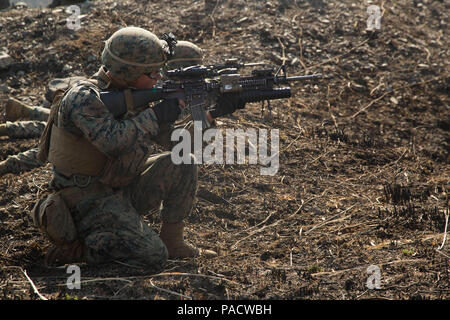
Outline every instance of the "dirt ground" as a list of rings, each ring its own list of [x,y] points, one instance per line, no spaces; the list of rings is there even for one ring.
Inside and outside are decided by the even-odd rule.
[[[81,265],[81,290],[68,290],[66,268],[48,268],[44,266],[45,253],[50,244],[33,225],[28,213],[37,198],[48,191],[51,169],[49,165],[19,175],[7,174],[0,179],[0,299],[39,299],[32,286],[46,299],[339,299],[347,300],[370,299],[450,299],[450,241],[444,237],[448,220],[450,181],[449,37],[448,32],[450,1],[346,1],[299,0],[125,1],[95,1],[81,12],[81,28],[75,32],[67,27],[64,7],[49,9],[11,9],[0,12],[0,48],[6,49],[15,62],[8,70],[0,70],[0,83],[9,86],[10,92],[0,94],[0,100],[11,96],[34,105],[42,105],[47,82],[56,77],[93,74],[97,70],[104,41],[121,26],[141,26],[159,35],[171,31],[180,39],[193,41],[204,49],[207,63],[220,63],[226,58],[237,58],[243,62],[265,61],[275,66],[285,63],[289,75],[323,73],[326,77],[318,81],[292,84],[293,98],[273,102],[273,119],[261,115],[261,104],[254,103],[219,122],[219,128],[278,129],[280,134],[279,171],[273,176],[261,176],[259,165],[200,165],[198,200],[193,213],[187,220],[186,238],[201,247],[217,250],[218,257],[169,261],[160,275],[115,263],[99,266]],[[0,140],[0,160],[36,145],[37,139],[10,139],[3,136]],[[381,30],[366,31],[369,5],[378,5],[381,10]],[[381,278],[380,289],[369,289],[366,282],[378,274]],[[153,213],[144,218],[159,231],[160,217]]]

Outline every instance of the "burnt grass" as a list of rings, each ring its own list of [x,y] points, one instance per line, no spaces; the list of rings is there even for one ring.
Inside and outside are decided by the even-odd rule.
[[[0,70],[0,82],[10,88],[10,93],[0,93],[0,100],[11,96],[34,105],[42,105],[47,82],[55,77],[92,74],[97,70],[103,43],[119,26],[135,25],[146,28],[158,35],[171,31],[180,39],[193,41],[204,49],[207,64],[218,63],[227,58],[236,58],[244,62],[265,61],[275,66],[285,63],[289,75],[324,73],[325,79],[292,84],[293,98],[272,102],[273,118],[261,115],[261,104],[254,102],[232,116],[220,119],[219,128],[279,129],[279,171],[273,176],[260,175],[260,165],[200,165],[198,201],[192,214],[187,220],[186,238],[201,247],[216,250],[219,256],[211,259],[199,258],[168,261],[162,275],[116,263],[99,266],[81,265],[81,290],[69,290],[66,286],[68,275],[65,268],[48,268],[44,266],[45,253],[50,244],[33,225],[28,213],[37,198],[49,192],[50,164],[19,175],[7,174],[0,178],[0,299],[38,299],[25,275],[24,270],[42,295],[50,299],[423,299],[449,299],[449,240],[444,241],[450,181],[449,38],[446,28],[450,6],[447,1],[371,1],[382,8],[381,30],[366,31],[368,1],[196,1],[188,0],[171,2],[98,1],[83,11],[81,29],[74,31],[67,29],[64,7],[49,9],[11,9],[0,13],[0,47],[5,47],[15,62],[8,70]],[[0,141],[0,160],[36,145],[37,139],[10,139],[4,136]],[[380,267],[381,288],[376,290],[366,288],[369,265]],[[158,214],[150,213],[144,217],[155,230],[159,230],[160,220]]]

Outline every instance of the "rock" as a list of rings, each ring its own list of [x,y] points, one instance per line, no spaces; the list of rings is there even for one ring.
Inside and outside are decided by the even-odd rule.
[[[9,68],[9,66],[15,61],[5,52],[0,52],[0,69],[5,69]]]
[[[8,8],[10,5],[10,4],[9,0],[0,0],[0,10]]]

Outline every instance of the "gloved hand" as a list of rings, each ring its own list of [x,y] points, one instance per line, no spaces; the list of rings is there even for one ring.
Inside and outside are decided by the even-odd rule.
[[[219,96],[217,102],[216,107],[210,111],[211,117],[215,118],[226,115],[231,114],[238,109],[243,109],[245,106],[245,102],[239,97],[239,93],[224,93]]]
[[[153,110],[157,116],[158,124],[172,123],[176,121],[178,119],[179,115],[181,112],[181,108],[179,104],[179,100],[174,98],[170,99],[167,99],[157,104],[153,107]]]

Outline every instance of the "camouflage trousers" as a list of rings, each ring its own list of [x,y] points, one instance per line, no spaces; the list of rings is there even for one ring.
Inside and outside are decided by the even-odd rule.
[[[7,135],[11,138],[39,138],[44,130],[46,125],[46,121],[21,121],[13,122],[7,121],[6,124]]]
[[[15,155],[8,156],[4,162],[3,161],[2,166],[0,169],[0,174],[11,173],[17,174],[28,171],[43,166],[43,163],[37,159],[38,148],[33,148],[29,150]]]
[[[8,173],[12,173],[16,174],[34,169],[43,165],[41,161],[37,159],[37,148],[34,148],[27,151],[7,157],[5,161],[1,163],[0,170],[0,175]],[[36,138],[40,137],[47,123],[43,121],[19,121],[17,122],[6,122],[6,134],[11,138]]]
[[[197,188],[197,166],[184,164],[174,165],[168,152],[149,157],[145,170],[127,186],[101,196],[78,202],[73,213],[73,217],[79,237],[87,248],[85,259],[88,263],[96,264],[115,260],[133,265],[142,266],[159,271],[165,263],[168,257],[167,249],[156,232],[149,227],[141,216],[154,209],[159,210],[162,221],[171,223],[180,222],[192,212]]]

